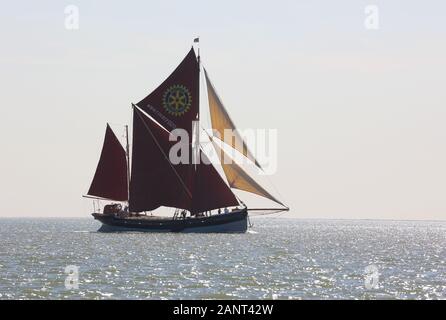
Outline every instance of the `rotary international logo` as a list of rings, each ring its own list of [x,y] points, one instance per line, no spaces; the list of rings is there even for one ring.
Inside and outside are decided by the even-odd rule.
[[[163,105],[166,111],[170,114],[176,116],[180,116],[187,112],[190,108],[192,101],[192,97],[189,91],[185,86],[181,85],[173,85],[166,90],[163,96]]]

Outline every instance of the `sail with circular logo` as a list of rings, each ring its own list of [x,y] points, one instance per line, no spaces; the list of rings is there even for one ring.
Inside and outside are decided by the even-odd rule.
[[[135,104],[153,118],[165,128],[169,131],[178,128],[186,129],[192,139],[192,121],[197,120],[199,100],[199,65],[193,47],[183,60],[168,78],[157,88],[141,101]]]

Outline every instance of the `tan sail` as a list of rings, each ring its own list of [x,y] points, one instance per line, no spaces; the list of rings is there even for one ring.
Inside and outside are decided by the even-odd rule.
[[[251,177],[238,165],[232,160],[226,152],[219,147],[212,138],[212,142],[224,171],[226,177],[231,188],[233,188],[253,193],[258,195],[269,199],[285,207],[285,205],[274,197],[267,191],[261,186]]]
[[[222,103],[213,86],[209,78],[206,70],[204,70],[206,79],[208,96],[212,127],[215,130],[220,134],[220,139],[231,146],[242,154],[249,159],[254,162],[257,167],[261,168],[260,164],[256,160],[249,150],[245,142],[240,135],[237,130],[233,122]],[[232,134],[231,140],[225,134],[225,130],[229,130]]]

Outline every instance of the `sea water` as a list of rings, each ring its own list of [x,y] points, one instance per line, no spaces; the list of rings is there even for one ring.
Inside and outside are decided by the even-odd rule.
[[[0,299],[235,299],[446,299],[446,222],[384,221],[356,220],[305,220],[268,217],[251,219],[255,226],[244,234],[211,234],[103,233],[95,232],[101,224],[91,219],[0,219]]]

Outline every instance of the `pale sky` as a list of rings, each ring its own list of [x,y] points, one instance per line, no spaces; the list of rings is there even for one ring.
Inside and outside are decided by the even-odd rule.
[[[89,217],[92,203],[80,197],[87,191],[99,158],[106,122],[114,124],[115,129],[131,120],[130,102],[137,102],[162,82],[189,50],[194,37],[200,36],[202,58],[220,95],[238,127],[278,129],[278,173],[268,178],[275,186],[271,191],[291,207],[290,216],[302,218],[421,219],[446,219],[446,5],[444,1],[371,0],[333,1],[208,1],[2,1],[0,16],[0,87],[1,145],[0,216],[26,216]],[[377,5],[379,10],[379,30],[367,30],[364,25],[366,5]],[[79,7],[79,30],[66,30],[64,8],[71,4]],[[247,196],[249,206],[257,206],[265,202]]]

